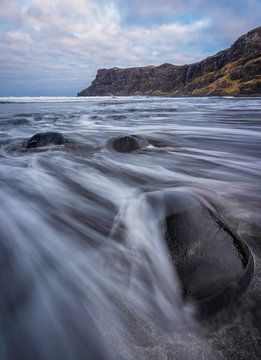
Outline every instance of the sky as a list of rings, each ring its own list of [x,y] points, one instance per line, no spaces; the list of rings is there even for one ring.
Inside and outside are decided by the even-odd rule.
[[[179,65],[198,61],[230,46],[239,36],[256,27],[261,25],[261,0],[63,0],[0,0],[0,96],[74,96],[82,89],[88,86],[95,77],[97,69],[102,68],[158,65],[166,62]]]

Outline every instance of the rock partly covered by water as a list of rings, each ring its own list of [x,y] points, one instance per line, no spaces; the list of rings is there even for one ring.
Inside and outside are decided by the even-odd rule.
[[[124,153],[129,153],[136,150],[141,149],[149,145],[149,142],[144,138],[138,135],[129,135],[125,136],[121,136],[111,139],[110,142],[112,146],[116,151]]]
[[[165,206],[167,210],[166,227],[166,237],[167,245],[174,263],[182,285],[184,293],[184,297],[193,298],[197,303],[198,309],[201,315],[209,315],[219,310],[238,298],[242,292],[246,289],[252,278],[253,270],[253,260],[251,252],[248,247],[225,222],[221,219],[216,211],[207,207],[191,194],[179,190],[167,193]]]
[[[261,26],[242,36],[229,48],[194,64],[179,66],[165,63],[159,66],[152,66],[120,69],[122,68],[102,69],[98,70],[96,78],[90,86],[78,93],[78,96],[98,96],[115,95],[119,96],[134,95],[200,96],[205,95],[261,95]]]
[[[53,144],[54,145],[59,145],[64,144],[68,141],[67,140],[64,136],[64,135],[58,132],[41,132],[43,133],[38,133],[34,135],[25,143],[25,147],[28,148],[36,148],[46,146]]]

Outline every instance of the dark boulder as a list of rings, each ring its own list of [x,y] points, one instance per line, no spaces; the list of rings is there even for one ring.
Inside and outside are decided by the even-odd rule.
[[[192,302],[196,306],[198,318],[203,319],[217,312],[223,308],[229,308],[230,304],[237,300],[246,289],[251,281],[254,269],[254,261],[250,250],[246,243],[231,229],[208,202],[186,190],[178,189],[177,190],[155,191],[146,191],[146,200],[151,210],[150,217],[151,221],[156,221],[161,227],[162,234],[165,239],[170,258],[176,270],[179,280],[179,289],[184,301]],[[111,232],[111,238],[117,242],[129,246],[127,239],[128,235],[125,223],[121,218]],[[140,271],[144,280],[144,286],[150,286],[152,273],[148,274],[146,268],[141,266]],[[119,260],[123,265],[125,270],[129,266],[129,275],[131,278],[131,264],[124,253],[119,253]],[[155,252],[154,254],[156,261],[159,254]]]
[[[54,145],[58,145],[65,144],[67,141],[65,137],[61,133],[57,132],[44,132],[42,133],[38,133],[34,135],[26,142],[25,147],[28,148],[36,148],[46,146],[53,144]]]
[[[112,146],[116,151],[124,153],[129,153],[136,150],[141,149],[149,145],[149,142],[144,138],[138,135],[129,135],[125,136],[120,136],[113,139],[111,141]]]
[[[166,228],[166,242],[180,279],[182,284],[184,297],[193,299],[197,303],[201,314],[210,314],[217,311],[239,296],[247,287],[251,279],[253,271],[253,259],[250,251],[248,247],[213,210],[208,209],[199,202],[197,198],[189,194],[176,192],[166,198],[167,207]]]

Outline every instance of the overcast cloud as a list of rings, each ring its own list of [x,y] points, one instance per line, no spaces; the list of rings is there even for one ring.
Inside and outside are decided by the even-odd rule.
[[[261,24],[261,0],[208,1],[204,0],[168,0],[154,1],[136,0],[128,1],[114,0],[110,1],[102,0],[0,0],[0,52],[0,96],[19,95],[74,95],[93,79],[98,68],[119,66],[120,67],[167,63],[182,64],[197,61],[230,45],[237,37],[255,27]]]

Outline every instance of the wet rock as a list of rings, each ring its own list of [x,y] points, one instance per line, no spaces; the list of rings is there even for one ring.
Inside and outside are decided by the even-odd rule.
[[[149,145],[149,142],[144,138],[138,135],[129,135],[125,136],[122,136],[112,139],[111,144],[114,149],[119,152],[125,153],[129,153],[136,150],[141,149]]]
[[[201,314],[210,314],[216,312],[231,301],[237,298],[247,287],[251,279],[253,271],[253,259],[250,251],[248,247],[230,228],[225,222],[221,220],[215,212],[203,206],[196,198],[191,195],[177,192],[166,199],[167,206],[166,229],[166,237],[167,245],[181,281],[185,298],[191,298],[196,301]]]
[[[61,133],[57,132],[45,132],[41,133],[38,133],[34,135],[25,143],[25,147],[28,148],[36,148],[46,146],[53,144],[54,145],[59,145],[64,144],[68,141],[67,140]]]
[[[217,312],[223,308],[228,308],[231,303],[238,299],[247,288],[251,281],[254,269],[253,257],[247,244],[241,239],[234,232],[208,203],[203,203],[203,199],[184,190],[159,190],[146,192],[145,198],[150,208],[150,220],[157,223],[162,230],[169,252],[169,257],[173,262],[179,278],[180,291],[183,296],[184,301],[191,301],[196,305],[198,318],[203,319]],[[128,247],[128,228],[123,218],[118,218],[111,232],[111,239]],[[142,264],[139,270],[144,282],[143,287],[150,287],[152,276]],[[131,273],[131,264],[126,254],[119,252],[119,263]],[[156,260],[160,254],[154,253]]]

